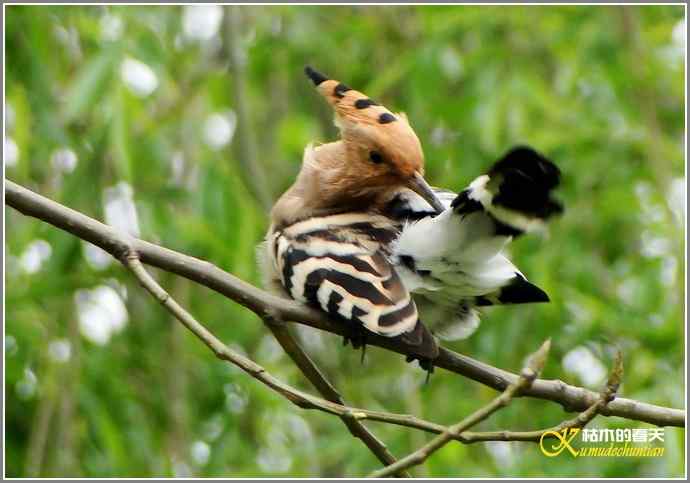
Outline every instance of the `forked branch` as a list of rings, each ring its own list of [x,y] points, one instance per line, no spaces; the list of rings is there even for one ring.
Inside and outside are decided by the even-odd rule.
[[[526,432],[514,432],[508,431],[473,433],[465,431],[486,419],[495,412],[508,405],[519,392],[529,388],[543,368],[550,348],[550,340],[547,340],[528,360],[517,381],[509,386],[504,392],[489,403],[458,423],[445,429],[441,434],[419,449],[409,455],[390,465],[369,475],[371,477],[385,477],[395,474],[400,471],[422,463],[451,440],[455,439],[467,443],[481,441],[539,441],[547,437],[555,437],[561,431],[571,428],[582,428],[592,420],[613,400],[621,382],[623,373],[622,356],[618,351],[608,380],[596,402],[575,418],[565,421],[554,427],[536,431]]]
[[[132,238],[94,219],[46,198],[6,179],[5,195],[6,203],[26,215],[38,218],[100,247],[118,259],[131,252],[136,253],[141,262],[182,276],[214,290],[250,309],[263,319],[267,317],[273,320],[296,322],[340,335],[349,335],[349,328],[332,321],[324,314],[295,302],[269,294],[241,280],[209,263],[139,239]],[[519,380],[519,376],[441,347],[439,358],[434,361],[435,365],[464,376],[500,391],[504,391]],[[600,394],[556,380],[535,379],[530,385],[519,392],[516,397],[526,396],[557,402],[569,411],[585,411],[599,401]],[[685,410],[653,405],[625,398],[616,398],[600,410],[600,414],[607,416],[617,416],[658,425],[685,427]],[[406,355],[412,353],[412,348],[383,337],[371,336],[368,343]],[[226,354],[227,348],[209,346],[218,354]],[[434,432],[433,425],[423,429]],[[346,406],[328,402],[342,408]]]

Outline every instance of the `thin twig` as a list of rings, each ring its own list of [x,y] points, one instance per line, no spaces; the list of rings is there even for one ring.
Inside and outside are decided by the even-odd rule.
[[[487,418],[491,413],[503,407],[522,389],[528,386],[530,379],[535,377],[535,368],[540,370],[543,365],[548,348],[548,340],[533,357],[526,371],[524,370],[518,383],[509,387],[504,393],[489,404],[458,424],[445,429],[440,436],[407,457],[400,460],[395,464],[373,473],[371,477],[382,477],[390,475],[394,470],[420,464],[449,441],[454,439],[467,444],[483,441],[523,441],[538,442],[546,438],[554,437],[563,430],[573,428],[582,428],[590,422],[614,399],[622,380],[623,370],[622,356],[619,351],[616,355],[613,367],[606,384],[602,390],[598,400],[583,412],[576,417],[562,422],[558,425],[543,430],[524,432],[502,431],[468,433],[461,428],[468,428]]]
[[[212,289],[248,308],[262,317],[269,313],[281,320],[296,322],[340,335],[349,335],[349,329],[343,324],[336,324],[323,313],[293,301],[269,294],[241,280],[209,263],[142,240],[132,239],[118,231],[85,215],[39,195],[9,180],[5,180],[5,202],[26,215],[38,218],[98,246],[118,258],[132,247],[139,254],[142,262],[182,276]],[[502,391],[518,379],[517,375],[441,347],[438,359],[434,359],[434,365],[464,376],[498,390]],[[616,398],[600,412],[606,416],[617,416],[662,426],[685,427],[685,411],[645,403],[625,398]],[[530,387],[522,391],[519,395],[558,402],[568,411],[584,411],[598,400],[599,395],[595,392],[556,380],[536,379]],[[406,355],[412,354],[414,349],[384,337],[370,336],[367,343]]]
[[[299,345],[285,324],[266,317],[264,321],[278,342],[305,376],[325,399],[343,406],[346,405],[340,394],[330,383],[309,356]],[[357,419],[353,417],[351,412],[339,416],[353,435],[360,439],[384,465],[390,465],[397,461],[387,448],[385,444],[381,441],[365,426]],[[403,471],[396,474],[401,477],[411,477],[407,472]]]
[[[399,471],[422,463],[432,454],[443,447],[457,435],[486,419],[495,412],[507,406],[512,400],[515,395],[532,384],[543,368],[550,348],[550,340],[546,340],[542,345],[530,358],[526,366],[522,371],[517,381],[506,388],[502,394],[458,423],[448,428],[441,434],[419,449],[395,463],[370,474],[369,477],[387,477]]]
[[[574,418],[566,420],[555,426],[541,430],[531,431],[492,431],[477,433],[466,432],[461,434],[459,440],[466,444],[483,441],[512,441],[537,442],[546,437],[553,437],[565,429],[576,428],[583,428],[590,422],[614,399],[620,385],[623,373],[622,355],[618,351],[607,382],[601,392],[597,401]]]

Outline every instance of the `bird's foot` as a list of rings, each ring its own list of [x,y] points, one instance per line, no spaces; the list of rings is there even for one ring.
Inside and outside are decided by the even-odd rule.
[[[343,336],[343,345],[346,346],[351,343],[354,350],[361,349],[361,363],[363,364],[366,352],[366,348],[367,338],[366,333],[362,330],[358,328],[358,329],[353,330],[351,334]]]
[[[417,360],[420,367],[427,373],[426,377],[425,384],[429,381],[431,375],[434,371],[433,359],[417,356],[412,355],[408,355],[406,358],[406,362],[411,363]]]

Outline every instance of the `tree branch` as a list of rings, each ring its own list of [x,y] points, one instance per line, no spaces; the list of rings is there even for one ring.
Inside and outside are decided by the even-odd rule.
[[[182,276],[214,290],[250,309],[262,318],[268,316],[279,320],[292,321],[341,335],[349,335],[349,330],[346,326],[333,322],[323,313],[293,301],[269,294],[239,279],[209,263],[142,240],[130,239],[110,227],[76,211],[48,199],[6,179],[5,184],[5,202],[26,215],[36,217],[98,246],[119,259],[131,248],[139,254],[142,262]],[[464,376],[500,391],[519,380],[517,375],[489,365],[441,347],[435,365]],[[595,404],[600,397],[597,393],[556,380],[537,379],[518,395],[553,401],[560,404],[568,411],[583,411]],[[617,398],[605,407],[600,414],[607,416],[617,416],[662,426],[685,427],[685,410],[663,407],[623,398]],[[367,343],[406,355],[413,353],[413,348],[384,337],[370,336]]]

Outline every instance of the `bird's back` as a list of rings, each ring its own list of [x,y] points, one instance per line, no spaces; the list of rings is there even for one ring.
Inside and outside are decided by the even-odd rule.
[[[268,260],[263,264],[268,270],[274,286],[278,286],[293,299],[319,308],[335,318],[350,324],[355,329],[362,328],[374,333],[390,337],[404,336],[407,342],[417,345],[421,356],[434,356],[437,349],[431,337],[420,324],[415,302],[391,261],[393,243],[401,233],[404,220],[380,213],[360,211],[322,216],[314,216],[283,227],[270,229],[264,252]]]

